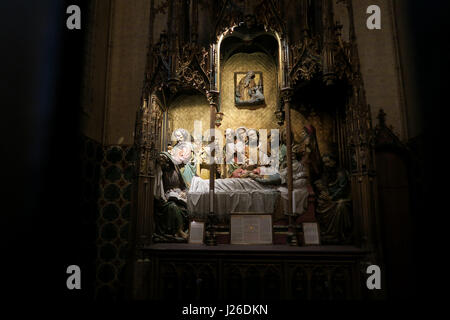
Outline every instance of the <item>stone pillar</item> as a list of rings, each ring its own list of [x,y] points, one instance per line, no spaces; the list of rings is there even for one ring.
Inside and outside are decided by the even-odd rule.
[[[287,175],[288,197],[287,211],[286,213],[289,217],[289,230],[288,243],[293,246],[297,246],[298,244],[294,222],[293,201],[293,181],[292,158],[292,139],[291,128],[290,107],[290,103],[293,92],[293,88],[281,88],[281,94],[284,105],[285,118],[286,130],[287,168]]]
[[[216,173],[215,154],[215,149],[212,149],[211,154],[213,160],[210,166],[209,189],[209,211],[206,228],[206,245],[217,245],[215,233],[215,224],[214,201],[215,173]],[[218,95],[218,91],[208,91],[207,96],[210,106],[210,130],[211,134],[210,139],[210,145],[212,146],[215,140],[214,131],[216,123],[217,103]]]

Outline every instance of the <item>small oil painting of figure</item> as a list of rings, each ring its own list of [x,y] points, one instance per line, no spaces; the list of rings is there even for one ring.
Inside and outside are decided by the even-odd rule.
[[[263,93],[263,77],[262,72],[249,71],[247,72],[235,72],[234,78],[235,82],[235,102],[236,106],[259,106],[264,104],[265,100]]]

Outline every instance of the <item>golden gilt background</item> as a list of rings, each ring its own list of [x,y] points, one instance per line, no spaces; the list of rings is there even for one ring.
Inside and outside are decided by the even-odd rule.
[[[278,96],[277,81],[277,68],[275,63],[272,58],[262,52],[250,53],[238,53],[230,57],[223,65],[221,69],[221,81],[220,85],[221,93],[221,110],[224,114],[221,129],[231,128],[235,129],[241,126],[248,128],[261,129],[274,129],[279,127],[274,113],[277,109]],[[237,108],[235,105],[235,93],[234,72],[247,72],[249,71],[261,71],[262,73],[264,88],[265,104],[257,109],[242,107]]]
[[[280,129],[274,114],[278,107],[279,99],[277,79],[277,67],[272,58],[263,53],[238,53],[229,58],[221,67],[220,98],[220,109],[224,113],[222,124],[219,128],[224,135],[225,128],[231,128],[235,129],[241,126],[258,129]],[[209,128],[209,105],[205,97],[201,95],[185,95],[177,98],[171,105],[169,109],[169,127],[171,131],[178,128],[183,128],[193,134],[195,120],[201,121],[203,132]],[[251,70],[262,72],[264,88],[265,105],[256,109],[235,106],[234,72],[246,72]],[[299,111],[291,110],[291,117],[292,128],[295,141],[299,141],[301,132],[304,125],[309,122],[316,128],[319,147],[322,154],[329,151],[329,142],[332,136],[332,117],[326,114],[317,115],[313,112],[307,120]]]

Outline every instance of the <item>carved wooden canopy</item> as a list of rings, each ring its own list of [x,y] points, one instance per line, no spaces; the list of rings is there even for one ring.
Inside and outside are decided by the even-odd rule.
[[[196,35],[192,36],[189,41],[173,32],[162,31],[159,39],[150,49],[143,92],[144,97],[152,93],[157,94],[161,101],[169,102],[171,98],[181,92],[193,90],[206,96],[210,88],[211,79],[218,72],[215,57],[211,62],[212,47],[219,42],[219,38],[224,38],[223,47],[220,59],[225,59],[234,53],[238,45],[231,39],[239,39],[250,50],[261,51],[281,60],[279,72],[287,74],[286,85],[293,87],[302,86],[315,79],[320,79],[327,84],[332,84],[336,81],[346,81],[351,82],[355,71],[352,67],[351,44],[342,40],[341,35],[342,26],[326,19],[330,25],[323,25],[320,30],[313,26],[306,25],[298,41],[294,43],[288,36],[285,23],[281,17],[279,2],[270,0],[242,1],[225,0],[221,2],[215,21],[215,28],[211,31],[209,47],[198,44]],[[324,6],[322,15],[327,15],[330,8]],[[275,33],[279,39],[278,49],[272,43],[278,44],[274,37]]]

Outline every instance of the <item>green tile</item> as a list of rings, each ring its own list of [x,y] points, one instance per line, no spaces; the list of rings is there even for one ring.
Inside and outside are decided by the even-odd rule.
[[[105,206],[102,211],[102,215],[105,220],[112,221],[116,219],[119,215],[119,207],[115,204],[109,204]]]
[[[105,170],[105,178],[110,181],[113,182],[119,180],[122,174],[122,170],[117,166],[116,165],[112,165]]]
[[[118,235],[118,231],[116,226],[112,223],[107,223],[103,225],[101,233],[101,237],[103,240],[110,241],[116,239]]]
[[[113,201],[118,199],[120,195],[120,189],[117,185],[113,184],[110,184],[106,186],[104,190],[104,197],[106,200]]]
[[[131,165],[126,168],[125,167],[124,173],[124,177],[128,182],[132,182],[135,175],[135,166],[133,165]]]
[[[123,199],[129,201],[130,201],[131,197],[132,188],[132,184],[130,184],[124,188],[123,191]]]
[[[117,147],[111,147],[107,152],[107,160],[112,163],[116,163],[122,160],[123,156],[123,152],[121,148]]]
[[[131,211],[131,205],[132,204],[128,203],[124,205],[121,210],[121,215],[122,219],[127,220],[125,221],[130,221]]]
[[[129,230],[130,226],[129,223],[126,223],[120,227],[120,236],[121,240],[123,240],[127,241],[128,239],[129,234]]]
[[[116,258],[117,254],[117,248],[113,245],[109,243],[107,243],[100,248],[100,258],[106,262],[109,262]]]

